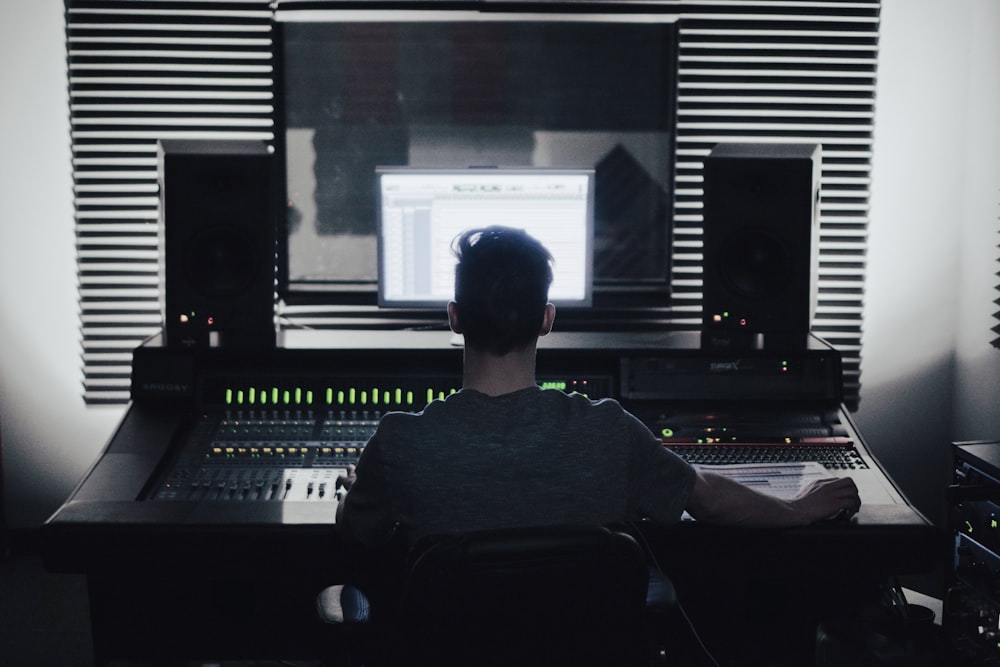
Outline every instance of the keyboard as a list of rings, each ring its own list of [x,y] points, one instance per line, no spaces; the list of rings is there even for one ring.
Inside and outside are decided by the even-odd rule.
[[[859,470],[868,469],[869,465],[852,443],[834,445],[766,444],[668,444],[669,448],[690,463],[697,465],[724,465],[754,463],[786,463],[815,461],[832,470]]]

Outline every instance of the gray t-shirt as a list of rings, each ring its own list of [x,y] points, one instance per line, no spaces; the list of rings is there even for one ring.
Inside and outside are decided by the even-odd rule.
[[[582,395],[534,387],[495,397],[467,389],[429,404],[421,413],[386,413],[359,460],[356,482],[346,498],[340,530],[349,530],[356,540],[372,546],[384,543],[397,523],[413,538],[433,534],[529,525],[604,524],[648,518],[669,526],[680,518],[693,488],[695,472],[688,464],[663,446],[645,425],[610,398],[594,401]]]

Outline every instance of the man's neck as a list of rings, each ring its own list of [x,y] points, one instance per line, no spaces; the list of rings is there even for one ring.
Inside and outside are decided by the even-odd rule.
[[[495,356],[482,351],[466,348],[464,355],[463,388],[472,389],[491,396],[497,396],[510,393],[536,385],[535,372],[535,346],[531,344],[528,348],[513,351],[503,356]]]

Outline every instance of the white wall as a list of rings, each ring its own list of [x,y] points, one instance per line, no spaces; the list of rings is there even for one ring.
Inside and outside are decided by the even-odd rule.
[[[1000,4],[992,0],[885,0],[883,6],[864,345],[862,401],[856,420],[869,443],[918,506],[940,522],[952,439],[1000,438],[1000,352],[988,346],[994,292],[1000,208],[1000,144],[996,119],[1000,117],[1000,58],[995,34],[1000,26]],[[0,294],[0,424],[9,523],[15,527],[36,527],[62,502],[103,446],[122,413],[122,408],[86,408],[82,402],[65,62],[62,0],[4,0],[4,21],[0,22],[0,56],[5,64],[0,77]]]
[[[76,280],[63,4],[61,0],[3,0],[3,19],[0,23],[0,110],[0,352],[0,444],[3,458],[8,524],[15,528],[38,526],[65,499],[101,449],[123,410],[86,408],[82,400],[81,365]]]
[[[998,140],[1000,61],[995,34],[1000,25],[1000,4],[990,0],[887,0],[883,2],[877,91],[871,217],[863,343],[861,407],[856,417],[862,434],[912,501],[939,525],[945,520],[944,488],[950,480],[951,442],[960,439],[1000,439],[1000,352],[989,346],[997,270],[998,220],[1000,213],[1000,144]]]
[[[1000,312],[1000,304],[992,303],[999,298],[1000,248],[1000,41],[996,38],[1000,27],[1000,4],[992,0],[977,0],[967,19],[969,66],[969,91],[962,118],[968,134],[964,143],[963,233],[960,244],[958,311],[956,346],[956,397],[953,434],[956,439],[1000,439],[1000,350],[987,347],[990,341],[1000,337],[1000,333],[991,333],[989,328],[1000,323],[992,314]]]

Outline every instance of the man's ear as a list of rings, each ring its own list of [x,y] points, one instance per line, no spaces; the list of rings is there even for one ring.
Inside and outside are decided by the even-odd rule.
[[[447,310],[449,325],[452,331],[457,334],[461,334],[463,333],[458,314],[457,305],[453,300],[447,304]]]
[[[541,328],[539,332],[539,336],[544,336],[551,332],[554,323],[556,308],[552,303],[547,303],[545,309]]]

